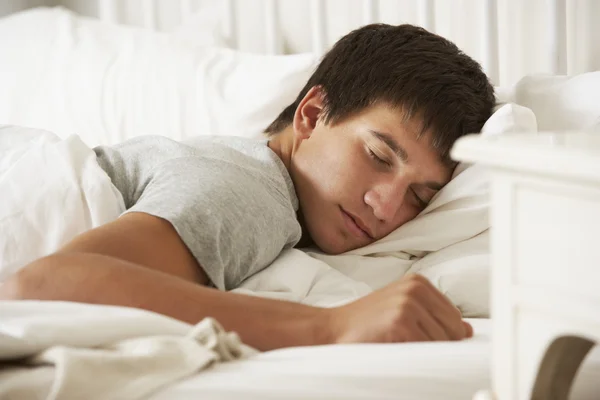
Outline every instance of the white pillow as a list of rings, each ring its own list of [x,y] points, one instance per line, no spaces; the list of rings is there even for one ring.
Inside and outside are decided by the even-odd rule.
[[[292,102],[312,72],[316,59],[314,55],[272,56],[243,53],[228,49],[195,45],[180,32],[171,34],[154,32],[138,28],[114,25],[78,16],[62,8],[44,8],[26,12],[0,19],[0,88],[0,119],[2,123],[28,126],[50,130],[63,137],[77,133],[88,145],[111,144],[142,134],[158,134],[178,139],[207,134],[255,135],[266,127],[286,105]]]
[[[591,72],[572,76],[526,76],[515,85],[511,94],[511,101],[531,109],[537,118],[539,131],[564,130],[600,131],[600,72]]]
[[[453,181],[462,174],[469,173],[469,187],[474,188],[464,193],[457,201],[464,203],[464,207],[457,207],[455,217],[456,229],[463,230],[464,239],[448,245],[428,254],[413,264],[409,272],[420,273],[430,280],[457,305],[465,317],[489,317],[490,281],[489,246],[489,222],[488,218],[489,200],[488,176],[486,171],[480,171],[480,166],[461,163],[454,172]],[[494,135],[512,132],[537,132],[537,118],[530,109],[511,103],[499,105],[482,128],[481,135]],[[471,236],[465,237],[468,225],[472,227]],[[439,235],[443,229],[432,230],[432,235]],[[449,184],[443,191],[452,188]]]

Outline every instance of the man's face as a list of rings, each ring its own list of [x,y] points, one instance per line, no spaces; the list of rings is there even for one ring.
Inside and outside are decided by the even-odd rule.
[[[319,120],[299,142],[294,157],[292,172],[304,221],[304,227],[316,245],[326,253],[337,254],[367,245],[385,236],[420,213],[438,190],[450,180],[452,169],[442,162],[426,135],[417,139],[418,125],[404,120],[398,110],[379,105],[371,107],[356,115],[334,125],[325,125]]]

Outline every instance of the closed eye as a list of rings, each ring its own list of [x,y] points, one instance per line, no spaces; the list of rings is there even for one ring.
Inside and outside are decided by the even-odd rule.
[[[410,189],[415,199],[421,208],[425,208],[428,204],[428,202],[419,197],[419,196],[413,188]]]
[[[391,166],[391,164],[377,155],[376,153],[369,148],[368,147],[368,152],[369,156],[377,162],[385,166]]]

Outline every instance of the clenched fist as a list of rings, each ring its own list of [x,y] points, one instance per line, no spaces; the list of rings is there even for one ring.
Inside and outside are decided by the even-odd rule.
[[[335,343],[395,342],[462,340],[472,336],[473,332],[471,325],[464,321],[459,310],[425,278],[419,275],[411,274],[350,304],[331,309],[330,327]]]

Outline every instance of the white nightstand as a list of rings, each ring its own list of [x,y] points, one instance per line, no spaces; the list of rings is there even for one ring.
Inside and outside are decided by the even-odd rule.
[[[589,350],[600,338],[600,134],[585,133],[522,133],[491,136],[468,136],[458,141],[451,153],[454,159],[488,165],[491,175],[491,251],[492,257],[491,308],[493,328],[492,345],[492,397],[498,400],[551,399],[566,399],[577,368]]]

